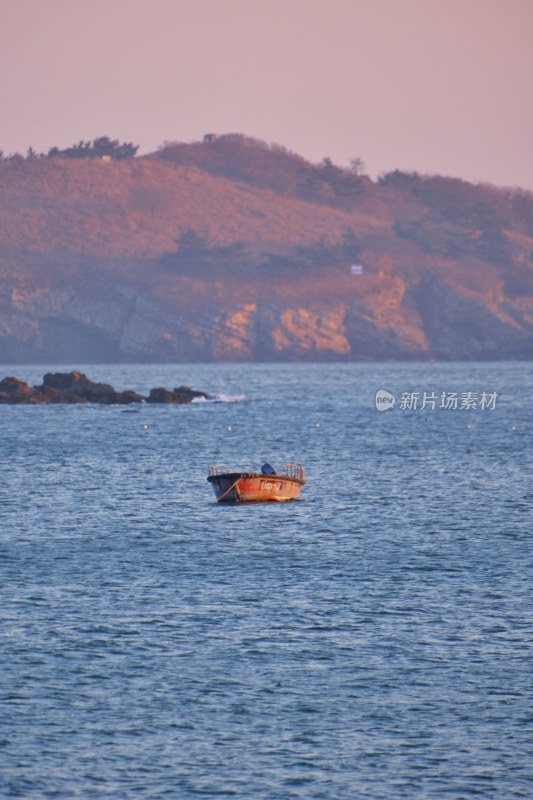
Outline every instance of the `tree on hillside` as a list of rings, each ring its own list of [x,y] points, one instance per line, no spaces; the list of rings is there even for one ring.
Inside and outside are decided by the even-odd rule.
[[[509,200],[516,223],[526,233],[530,236],[533,236],[533,193],[529,191],[521,189],[516,189],[510,191]]]
[[[314,200],[340,206],[357,201],[369,180],[363,175],[356,172],[353,165],[351,169],[345,169],[334,164],[330,158],[325,157],[320,164],[311,168],[307,173],[305,181],[305,192],[308,197]],[[357,160],[357,169],[361,169],[364,162]]]
[[[359,157],[355,157],[351,159],[350,164],[349,172],[353,175],[358,176],[366,174],[366,166],[364,161]]]
[[[94,157],[101,157],[107,155],[112,158],[121,159],[127,158],[135,156],[139,146],[131,143],[124,143],[120,144],[118,140],[112,140],[105,136],[94,140],[93,142],[92,149]]]
[[[378,177],[378,185],[383,186],[390,186],[394,188],[406,188],[418,183],[421,179],[419,174],[416,172],[406,172],[396,169],[396,170],[383,174]]]
[[[173,251],[165,253],[160,257],[159,262],[165,269],[175,272],[181,272],[185,268],[202,264],[209,260],[210,252],[208,241],[193,228],[189,227],[180,232],[177,238],[173,239],[177,248]]]
[[[193,255],[197,255],[207,249],[208,245],[206,239],[202,236],[192,227],[188,227],[182,232],[176,240],[177,250],[180,254],[188,256]]]
[[[63,150],[56,147],[51,148],[48,152],[48,157],[77,158],[101,158],[106,156],[112,159],[119,160],[130,158],[135,156],[139,146],[132,143],[120,143],[117,139],[113,140],[106,136],[95,138],[92,142],[82,140],[77,144]]]

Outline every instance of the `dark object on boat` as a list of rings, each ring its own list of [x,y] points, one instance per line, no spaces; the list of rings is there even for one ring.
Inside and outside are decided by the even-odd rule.
[[[286,464],[283,473],[278,473],[268,464],[264,464],[261,473],[255,472],[245,472],[209,466],[207,479],[213,487],[217,502],[234,503],[269,502],[283,502],[299,499],[301,488],[305,484],[304,475],[304,468],[295,464]],[[273,472],[265,472],[265,467],[269,467]]]
[[[275,471],[274,467],[267,462],[265,462],[262,466],[261,470],[262,474],[269,475],[274,475]]]

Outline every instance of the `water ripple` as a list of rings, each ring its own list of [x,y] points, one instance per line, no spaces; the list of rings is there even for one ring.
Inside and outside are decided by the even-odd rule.
[[[533,371],[528,365],[482,365],[336,366],[86,367],[94,379],[131,386],[194,384],[216,395],[247,401],[162,408],[143,406],[136,415],[99,407],[2,407],[0,487],[1,646],[0,795],[10,798],[163,798],[232,797],[259,800],[375,798],[525,798],[531,796],[531,539],[532,499],[528,469]],[[218,461],[253,466],[264,462],[303,461],[308,479],[302,502],[284,506],[215,506],[205,476],[207,464]],[[508,400],[491,416],[472,417],[469,429],[461,415],[376,414],[371,405],[375,389],[385,384],[395,391],[429,381],[472,389],[472,374],[483,388],[498,389]],[[510,439],[513,424],[523,433]]]

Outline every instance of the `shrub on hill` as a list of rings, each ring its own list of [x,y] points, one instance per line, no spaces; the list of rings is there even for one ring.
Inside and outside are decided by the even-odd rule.
[[[330,243],[320,238],[308,244],[271,250],[267,247],[258,247],[251,242],[237,241],[229,245],[212,245],[192,228],[187,228],[175,240],[176,247],[174,251],[164,253],[157,262],[166,272],[176,275],[190,275],[204,279],[223,279],[237,275],[248,281],[262,280],[273,276],[290,278],[296,275],[304,275],[310,271],[327,270],[340,267],[344,270],[346,264],[358,257],[363,247],[363,243],[352,229],[345,230],[342,240],[336,243]]]
[[[422,218],[406,222],[396,220],[394,230],[399,237],[414,240],[422,250],[452,258],[471,255],[497,263],[508,261],[511,257],[511,243],[504,231],[514,230],[529,236],[533,235],[533,194],[517,189],[505,189],[483,184],[473,184],[460,179],[435,176],[424,176],[414,172],[407,173],[396,170],[382,176],[378,181],[381,186],[392,190],[400,202],[410,197],[416,199],[427,211]]]
[[[85,142],[82,140],[77,144],[62,150],[56,147],[52,147],[48,152],[48,157],[79,158],[101,158],[105,156],[117,160],[134,157],[138,149],[138,145],[133,145],[133,143],[121,143],[117,140],[111,140],[107,135],[93,140]]]
[[[269,189],[283,196],[290,196],[339,207],[349,206],[372,187],[371,179],[360,173],[361,159],[354,159],[352,169],[344,169],[333,164],[327,157],[319,164],[313,164],[282,146],[237,134],[226,134],[205,142],[183,143],[165,143],[157,153],[157,157],[177,164],[195,166],[211,174],[250,184],[257,187]]]
[[[381,176],[378,181],[380,186],[393,189],[400,195],[411,195],[429,209],[435,217],[445,221],[463,223],[473,230],[512,228],[519,230],[527,235],[533,235],[533,193],[520,189],[500,188],[487,184],[475,184],[456,178],[426,175],[421,175],[416,172],[405,172],[395,170]]]

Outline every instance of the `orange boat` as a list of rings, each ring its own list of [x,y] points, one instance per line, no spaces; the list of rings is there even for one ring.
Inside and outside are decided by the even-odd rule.
[[[207,479],[213,487],[216,497],[216,502],[239,503],[264,502],[283,502],[299,499],[301,488],[305,484],[303,467],[295,464],[286,464],[283,473],[277,473],[271,465],[265,463],[262,467],[261,472],[245,472],[209,466]]]

